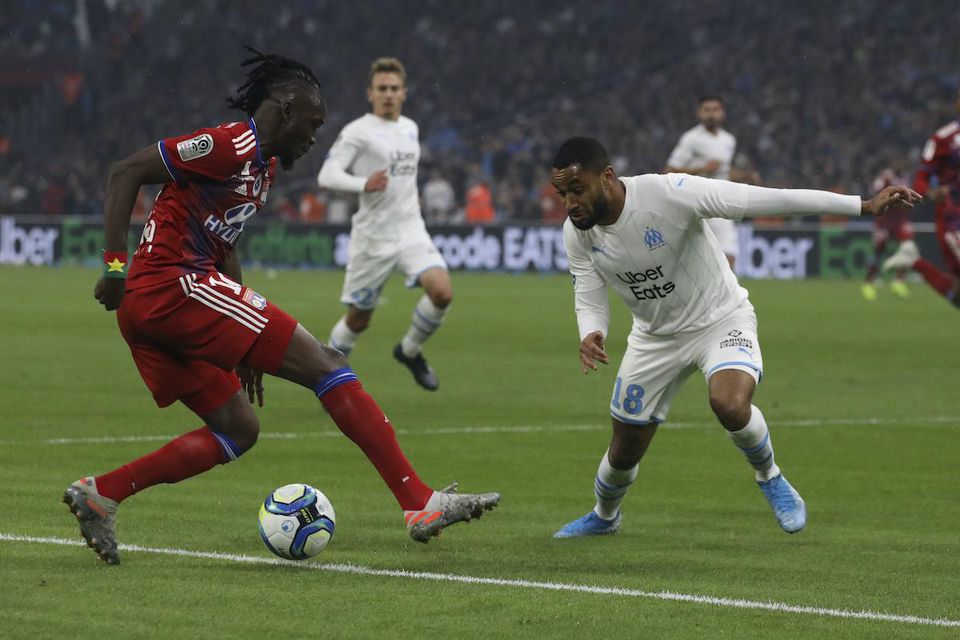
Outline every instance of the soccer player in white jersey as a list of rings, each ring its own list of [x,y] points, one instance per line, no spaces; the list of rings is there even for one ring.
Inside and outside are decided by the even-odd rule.
[[[820,191],[770,189],[682,174],[651,175],[617,178],[603,145],[590,138],[570,138],[560,147],[554,159],[551,179],[569,213],[562,234],[574,283],[575,305],[580,337],[580,362],[584,373],[610,362],[604,347],[609,319],[607,288],[611,288],[621,297],[635,318],[611,398],[612,437],[595,478],[596,508],[566,525],[554,535],[561,538],[614,533],[621,527],[620,502],[638,474],[639,463],[681,384],[697,368],[707,378],[711,408],[754,470],[755,477],[781,527],[790,534],[802,530],[806,521],[806,505],[778,468],[765,418],[751,400],[763,370],[756,318],[746,290],[739,286],[712,233],[706,232],[703,220],[720,217],[737,220],[745,216],[811,214],[877,215],[894,205],[910,205],[921,196],[905,186],[888,187],[870,200]]]
[[[371,64],[367,93],[372,111],[346,125],[334,143],[318,175],[320,188],[359,193],[359,210],[353,217],[346,272],[341,298],[348,310],[332,329],[329,344],[349,356],[360,333],[368,327],[385,282],[394,270],[403,271],[408,288],[421,285],[425,292],[415,307],[410,328],[394,349],[393,356],[410,370],[418,384],[428,390],[437,390],[439,382],[421,352],[423,344],[441,325],[452,299],[452,288],[445,261],[427,233],[420,209],[417,186],[417,176],[420,153],[418,124],[401,114],[406,95],[404,66],[396,58],[379,58]]]
[[[732,167],[736,146],[736,138],[722,127],[725,120],[725,111],[722,99],[714,95],[705,95],[698,100],[697,117],[700,123],[683,134],[667,160],[667,172],[695,175],[711,178],[751,183],[758,182],[755,172],[748,172]],[[716,218],[706,221],[716,236],[731,268],[734,268],[739,251],[739,246],[735,224],[731,219]]]

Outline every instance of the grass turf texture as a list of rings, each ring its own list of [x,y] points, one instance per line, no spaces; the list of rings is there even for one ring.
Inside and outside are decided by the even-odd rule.
[[[391,279],[384,303],[354,353],[352,365],[400,432],[401,443],[424,479],[436,487],[456,478],[464,491],[501,490],[503,505],[471,526],[458,525],[426,546],[409,540],[392,497],[359,450],[336,430],[310,393],[278,379],[266,380],[266,406],[259,412],[264,438],[239,461],[177,485],[156,487],[125,502],[117,520],[121,543],[269,557],[256,532],[257,506],[271,489],[290,482],[310,482],[330,496],[339,517],[333,542],[315,562],[350,563],[366,567],[628,588],[960,620],[960,519],[955,451],[960,443],[956,414],[956,339],[960,315],[919,284],[906,302],[882,291],[878,302],[865,303],[853,281],[747,282],[760,322],[766,376],[755,398],[771,425],[779,463],[809,504],[809,528],[795,537],[780,532],[745,463],[709,412],[702,376],[693,375],[674,403],[670,420],[687,428],[662,427],[624,504],[624,526],[617,536],[586,540],[552,540],[555,529],[592,508],[592,478],[609,436],[608,402],[630,316],[615,299],[609,352],[615,363],[590,377],[580,374],[569,277],[454,274],[455,302],[446,325],[428,345],[426,354],[442,380],[436,395],[421,391],[391,355],[419,294]],[[442,637],[809,637],[813,638],[956,637],[957,629],[732,608],[631,597],[357,575],[127,551],[120,567],[104,567],[86,548],[0,541],[0,635],[6,638],[113,637],[254,637],[279,632],[354,638],[438,634]],[[96,274],[86,269],[2,269],[0,275],[2,426],[0,533],[78,539],[77,526],[59,499],[66,484],[84,474],[101,473],[158,447],[162,442],[40,444],[44,439],[176,435],[200,423],[182,406],[158,411],[140,380],[113,319],[90,296]],[[340,273],[282,272],[274,278],[251,269],[246,281],[324,339],[339,314]],[[492,427],[506,431],[454,431],[466,427]]]

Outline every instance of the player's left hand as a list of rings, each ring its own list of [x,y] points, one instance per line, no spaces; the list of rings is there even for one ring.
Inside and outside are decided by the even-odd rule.
[[[891,186],[885,188],[870,200],[863,201],[862,206],[861,213],[865,215],[872,215],[876,216],[881,215],[886,212],[892,207],[898,207],[900,206],[911,207],[916,203],[922,200],[922,196],[917,192],[910,188],[902,186]]]
[[[253,404],[256,396],[257,403],[259,407],[264,407],[263,394],[264,390],[262,378],[264,373],[242,366],[237,366],[236,372],[241,382],[243,389],[247,392],[250,403]]]

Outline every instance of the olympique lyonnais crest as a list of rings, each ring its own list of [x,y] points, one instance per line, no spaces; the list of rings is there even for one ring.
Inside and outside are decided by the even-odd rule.
[[[644,240],[648,248],[652,250],[665,245],[665,241],[662,233],[658,230],[654,228],[649,228],[644,235]]]
[[[253,290],[249,288],[246,288],[242,296],[243,301],[254,308],[261,311],[265,309],[267,303],[264,297]]]

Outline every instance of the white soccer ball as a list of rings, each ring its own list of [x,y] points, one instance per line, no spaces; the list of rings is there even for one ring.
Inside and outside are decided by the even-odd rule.
[[[259,513],[259,532],[267,548],[282,558],[300,560],[316,556],[326,547],[335,530],[335,512],[328,498],[321,492],[307,484],[295,483],[278,488],[265,498]]]

